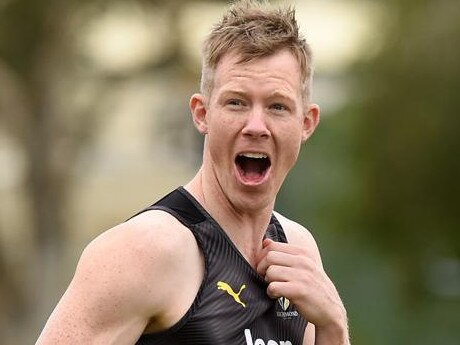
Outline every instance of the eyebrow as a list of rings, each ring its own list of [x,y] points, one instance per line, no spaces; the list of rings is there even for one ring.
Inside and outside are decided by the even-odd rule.
[[[221,93],[220,97],[223,97],[231,95],[235,95],[241,97],[247,97],[247,92],[242,91],[238,90],[234,90],[228,89],[229,90],[225,90]]]
[[[280,98],[290,102],[294,102],[295,104],[295,98],[290,96],[287,94],[282,92],[276,91],[275,91],[271,93],[268,98],[271,99],[276,98]]]
[[[294,97],[289,96],[289,94],[283,92],[277,91],[273,91],[275,92],[270,93],[268,97],[270,99],[277,98],[281,98],[290,101],[295,102],[295,101]],[[231,95],[235,95],[241,97],[247,97],[248,94],[249,93],[241,90],[235,90],[230,89],[226,90],[223,90],[220,96],[223,97]]]

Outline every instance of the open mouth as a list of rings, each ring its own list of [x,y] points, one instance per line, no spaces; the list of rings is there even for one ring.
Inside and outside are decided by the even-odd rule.
[[[235,159],[236,166],[239,173],[243,181],[247,183],[257,183],[262,181],[266,175],[271,165],[271,161],[267,155],[263,153],[240,153]]]

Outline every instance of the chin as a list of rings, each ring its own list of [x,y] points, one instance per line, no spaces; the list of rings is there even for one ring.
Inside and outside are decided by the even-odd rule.
[[[261,186],[253,187],[255,186],[242,186],[242,188],[238,188],[237,192],[233,194],[235,197],[232,203],[234,204],[235,208],[245,211],[255,212],[260,211],[269,207],[273,208],[274,202],[277,194],[272,192],[269,188]]]

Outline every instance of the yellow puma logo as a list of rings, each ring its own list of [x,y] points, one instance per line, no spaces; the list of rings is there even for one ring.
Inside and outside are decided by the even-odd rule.
[[[239,297],[242,291],[242,290],[246,288],[246,286],[244,283],[240,288],[240,289],[238,293],[235,293],[232,288],[229,284],[221,281],[217,282],[217,287],[219,290],[223,290],[227,292],[230,296],[232,296],[236,303],[241,304],[245,309],[246,305],[245,303],[241,301],[240,297]]]

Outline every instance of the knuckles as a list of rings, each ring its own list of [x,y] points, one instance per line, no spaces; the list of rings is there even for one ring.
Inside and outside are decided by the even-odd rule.
[[[276,273],[277,267],[272,265],[267,268],[265,274],[265,280],[268,282],[270,282],[274,280],[274,277]]]
[[[277,282],[273,282],[269,284],[267,288],[267,293],[269,297],[273,298],[277,298],[281,297],[281,294],[279,290],[279,285],[275,283]]]
[[[272,265],[276,263],[277,253],[274,251],[268,251],[266,255],[266,261],[267,265]]]

